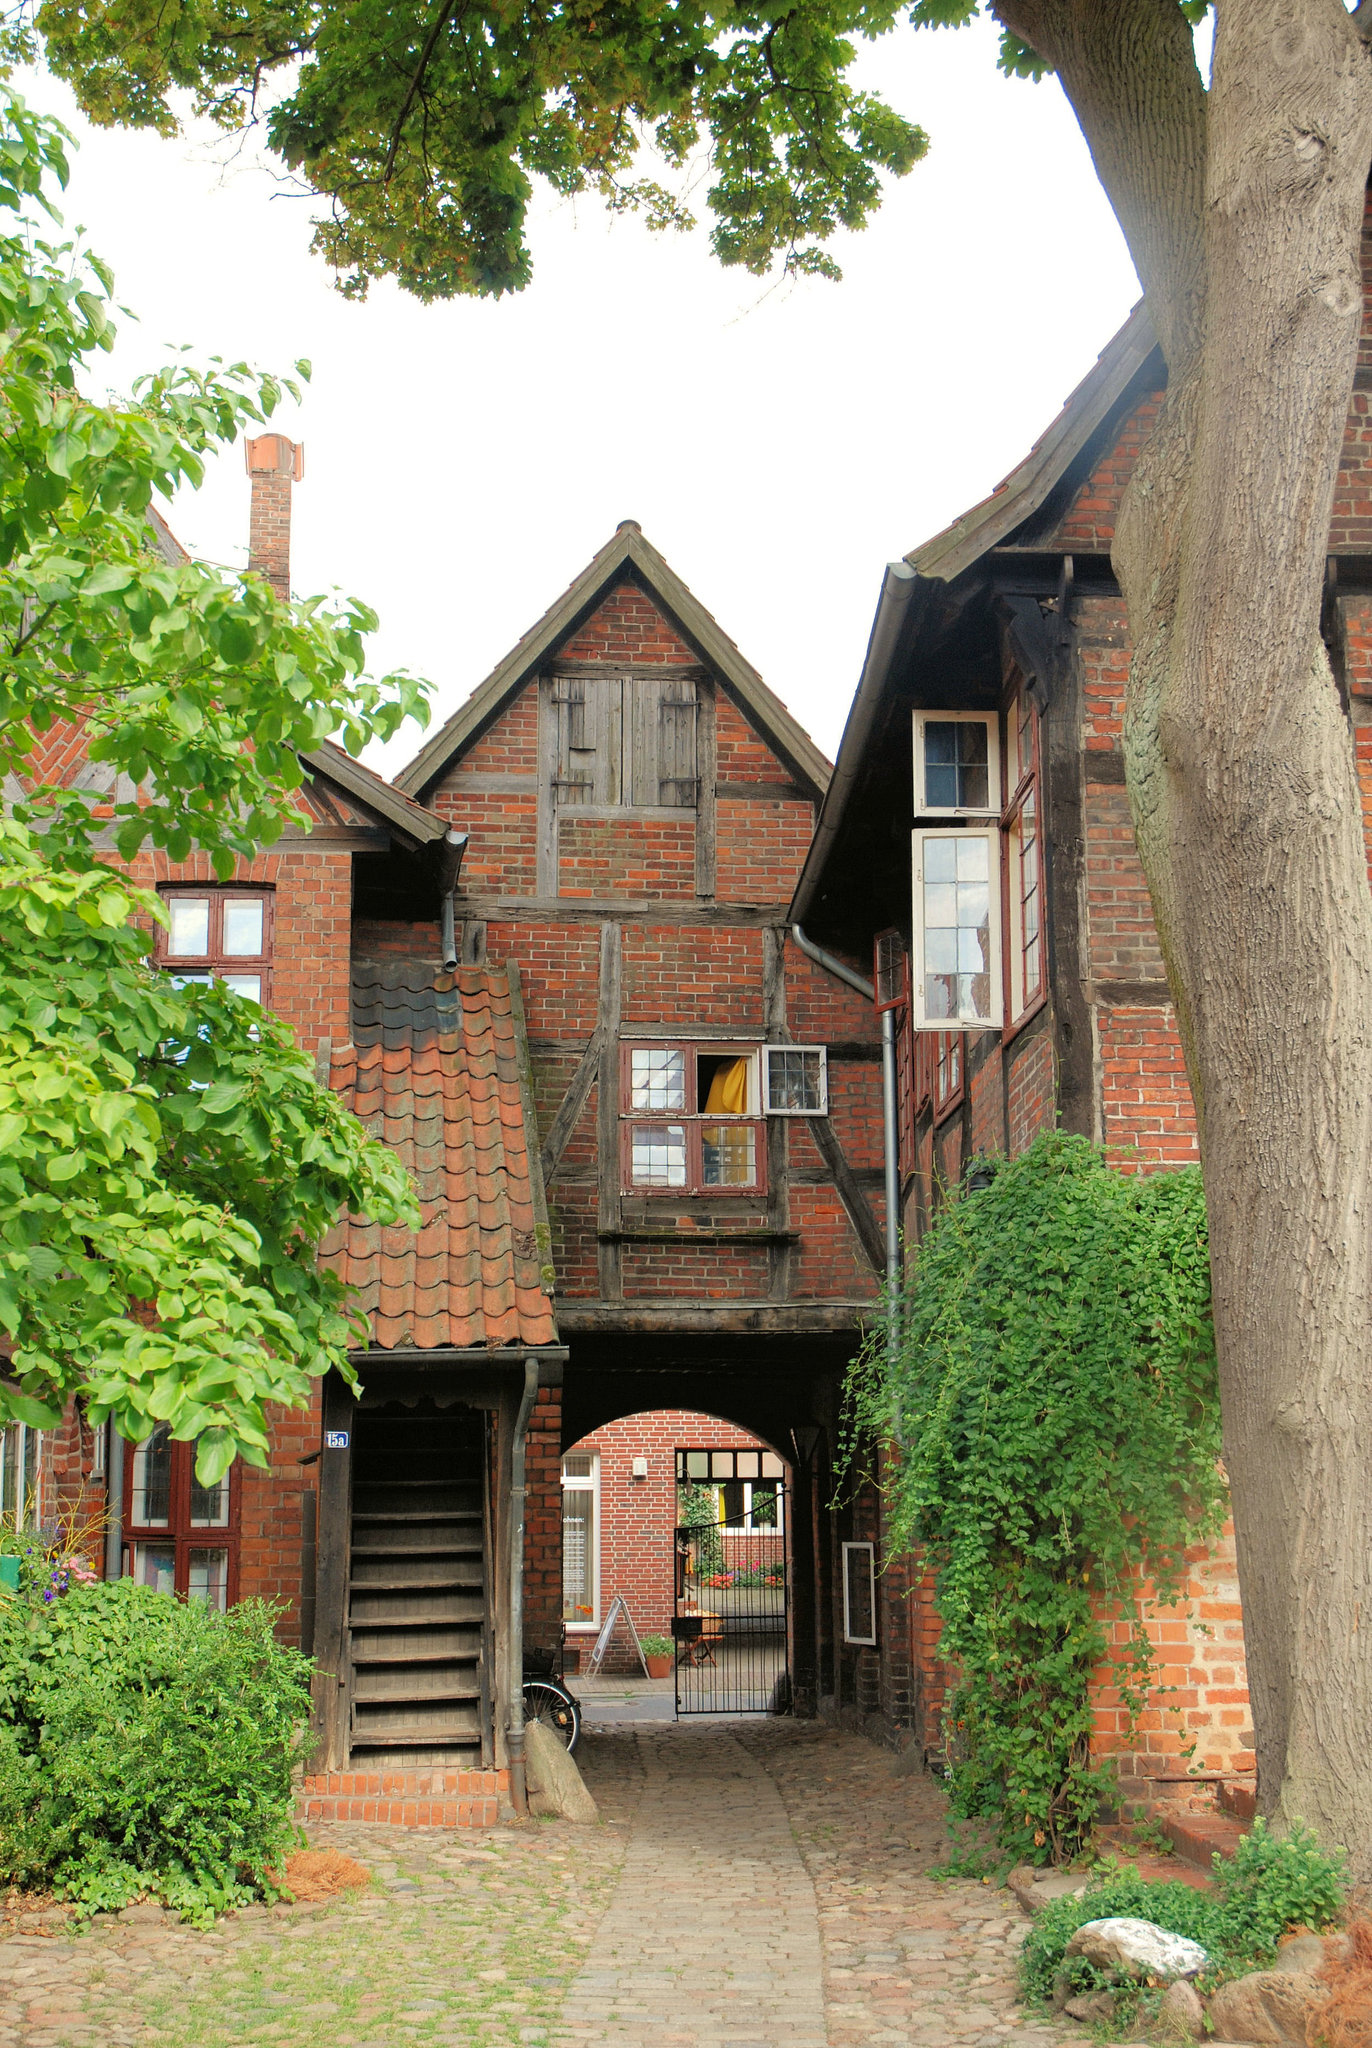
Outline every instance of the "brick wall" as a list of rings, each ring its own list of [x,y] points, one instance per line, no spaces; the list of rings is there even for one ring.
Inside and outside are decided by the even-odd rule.
[[[647,595],[628,580],[615,588],[560,651],[563,660],[621,661],[627,664],[695,664],[699,660]]]
[[[568,1448],[571,1452],[596,1454],[600,1462],[600,1618],[618,1593],[624,1596],[638,1634],[670,1634],[673,1611],[675,1529],[678,1523],[675,1454],[677,1448],[766,1449],[761,1440],[735,1425],[699,1411],[664,1409],[632,1414],[603,1426]],[[624,1632],[617,1631],[602,1668],[607,1672],[641,1672]],[[598,1630],[593,1626],[569,1629],[569,1669],[573,1653],[585,1655]],[[633,1459],[646,1456],[649,1472],[645,1480],[633,1479]]]

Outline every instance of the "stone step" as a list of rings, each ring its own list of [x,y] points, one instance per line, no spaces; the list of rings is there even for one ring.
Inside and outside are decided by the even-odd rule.
[[[508,1789],[508,1771],[483,1768],[435,1765],[404,1768],[390,1768],[305,1775],[301,1787],[302,1795],[340,1797],[397,1797],[405,1799],[483,1795],[497,1796]]]
[[[1251,1823],[1256,1815],[1256,1775],[1246,1774],[1225,1779],[1219,1789],[1219,1804],[1222,1811],[1245,1824]]]
[[[501,1801],[496,1797],[449,1799],[440,1798],[408,1800],[398,1798],[337,1797],[322,1795],[305,1795],[297,1804],[297,1819],[304,1824],[332,1822],[371,1823],[393,1827],[447,1829],[494,1827],[500,1819]]]
[[[1159,1823],[1172,1842],[1177,1858],[1208,1872],[1213,1854],[1232,1856],[1247,1830],[1245,1825],[1227,1813],[1168,1813],[1164,1811],[1157,1814]]]
[[[498,1823],[502,1807],[508,1804],[508,1771],[433,1767],[319,1774],[304,1778],[297,1802],[297,1818],[303,1822],[368,1822],[399,1827],[432,1828],[488,1827]]]

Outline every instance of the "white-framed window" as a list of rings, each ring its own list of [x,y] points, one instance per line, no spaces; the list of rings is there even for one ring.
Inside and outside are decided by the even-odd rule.
[[[1000,815],[1001,799],[998,717],[993,713],[941,710],[914,712],[914,811],[917,816]]]
[[[42,1433],[21,1423],[7,1424],[0,1433],[0,1520],[17,1531],[38,1526],[42,1518]]]
[[[844,1641],[852,1644],[876,1646],[876,1620],[874,1546],[871,1542],[846,1542],[842,1544]]]
[[[562,1459],[563,1617],[569,1632],[598,1629],[600,1621],[600,1516],[599,1509],[600,1463],[598,1454],[571,1452]]]
[[[1000,1027],[1004,1011],[1001,945],[1000,830],[917,828],[913,833],[913,1019],[916,1029],[939,1030]]]
[[[625,1191],[699,1193],[720,1191],[759,1192],[765,1184],[766,1150],[759,1106],[759,1064],[757,1047],[687,1044],[627,1044],[621,1048],[621,1173]]]
[[[749,1533],[784,1533],[784,1488],[779,1474],[775,1477],[760,1481],[734,1479],[718,1483],[713,1489],[718,1505],[718,1519],[721,1525],[743,1530]]]
[[[823,1046],[777,1046],[763,1047],[764,1081],[764,1107],[766,1115],[827,1115],[827,1052]]]

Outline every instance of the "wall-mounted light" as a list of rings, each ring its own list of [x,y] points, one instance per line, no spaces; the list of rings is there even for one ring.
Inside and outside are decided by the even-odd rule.
[[[633,1458],[631,1467],[632,1477],[635,1482],[646,1481],[648,1474],[648,1457],[639,1455]]]

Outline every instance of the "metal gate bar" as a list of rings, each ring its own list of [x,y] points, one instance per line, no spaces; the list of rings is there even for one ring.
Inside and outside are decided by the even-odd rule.
[[[694,1505],[700,1517],[677,1527],[674,1633],[675,1650],[677,1713],[763,1713],[783,1710],[788,1702],[789,1577],[786,1550],[786,1487],[783,1479],[768,1477],[759,1483],[729,1482],[716,1488],[696,1488]],[[704,1511],[709,1501],[718,1501],[727,1519],[708,1521]]]

